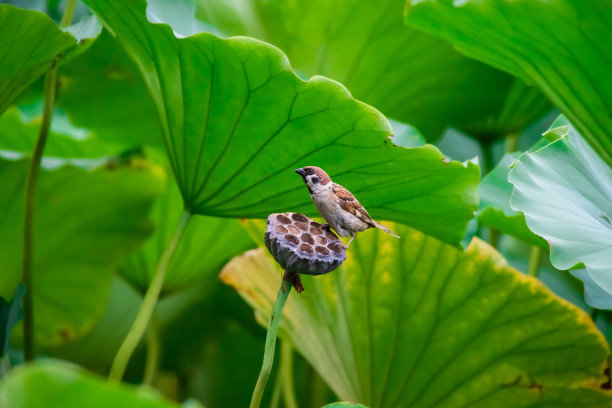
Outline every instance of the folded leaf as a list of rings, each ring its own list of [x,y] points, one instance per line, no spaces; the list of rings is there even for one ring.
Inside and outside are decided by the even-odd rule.
[[[510,167],[519,155],[519,153],[505,155],[491,172],[486,175],[481,182],[479,190],[480,200],[479,209],[477,215],[479,223],[485,226],[490,227],[528,243],[546,248],[547,244],[546,241],[531,232],[527,226],[523,214],[516,212],[510,207],[510,203],[513,187],[507,180]]]
[[[581,137],[575,128],[565,118],[560,117],[547,132],[555,141],[541,149],[521,156],[510,172],[508,180],[514,187],[511,204],[513,209],[524,213],[529,229],[547,240],[550,246],[551,263],[558,269],[569,269],[580,263],[585,264],[587,277],[580,273],[576,275],[586,283],[587,303],[596,308],[612,308],[612,187],[612,170]],[[602,290],[608,293],[603,297]]]
[[[294,211],[316,214],[306,189],[292,170],[305,165],[317,165],[324,168],[334,179],[354,192],[374,217],[404,222],[451,243],[459,243],[468,220],[472,217],[476,202],[477,165],[446,161],[441,153],[432,146],[410,149],[399,148],[390,142],[391,128],[383,116],[373,108],[355,100],[340,84],[322,77],[314,77],[304,83],[292,71],[286,58],[278,49],[249,38],[220,39],[207,33],[177,40],[169,26],[149,23],[145,16],[145,2],[141,0],[122,1],[89,0],[85,1],[113,32],[140,68],[157,108],[170,161],[187,208],[197,214],[239,218],[265,217],[272,212]]]
[[[77,337],[86,332],[101,315],[107,298],[112,277],[119,262],[148,236],[152,228],[146,216],[154,198],[160,194],[163,173],[148,163],[136,163],[132,166],[112,164],[90,171],[68,166],[51,171],[41,170],[38,182],[34,223],[33,288],[26,288],[33,293],[36,339],[42,345],[57,344]],[[28,166],[28,160],[10,161],[0,159],[0,279],[0,297],[11,298],[20,280],[22,268],[24,182]]]
[[[612,406],[612,394],[599,388],[609,379],[604,373],[609,353],[608,345],[589,317],[581,310],[554,295],[538,281],[511,268],[495,250],[476,238],[465,253],[406,227],[394,226],[394,230],[403,238],[398,240],[377,231],[365,231],[350,245],[348,258],[338,270],[320,277],[302,276],[305,298],[291,294],[280,321],[282,336],[288,338],[321,375],[340,398],[374,407],[440,407],[451,408],[474,407],[548,407],[599,408]],[[280,280],[279,269],[271,258],[259,248],[235,259],[224,270],[220,277],[238,291],[256,311],[260,322],[267,321]]]
[[[612,47],[610,43],[610,22],[612,18],[612,2],[606,1],[588,0],[584,1],[562,0],[407,0],[406,22],[412,26],[451,42],[467,55],[503,70],[537,86],[567,116],[590,145],[608,164],[612,166],[612,74]]]
[[[89,19],[72,27],[73,35],[63,31],[45,14],[35,11],[24,10],[5,4],[0,4],[0,36],[3,40],[0,44],[0,116],[19,95],[34,81],[54,66],[64,63],[86,49],[92,43],[85,38],[95,38],[99,33],[102,26],[94,19]]]

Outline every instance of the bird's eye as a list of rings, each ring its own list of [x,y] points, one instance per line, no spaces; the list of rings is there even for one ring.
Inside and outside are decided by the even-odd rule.
[[[314,170],[309,168],[310,169],[306,169],[306,173],[309,175],[310,175],[314,174]]]

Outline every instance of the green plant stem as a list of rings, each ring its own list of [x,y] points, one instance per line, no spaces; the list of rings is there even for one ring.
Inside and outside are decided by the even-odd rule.
[[[273,388],[272,394],[269,407],[272,408],[278,408],[280,403],[280,399],[282,390],[282,373],[278,372],[276,376],[275,382]]]
[[[537,246],[533,246],[531,251],[530,258],[528,274],[531,276],[537,277],[539,272],[539,267],[541,262],[542,254],[543,252],[541,248]]]
[[[482,176],[484,177],[487,174],[493,169],[494,165],[494,156],[492,146],[494,142],[485,142],[481,143],[481,147],[483,160],[482,166],[483,172]]]
[[[250,408],[259,408],[272,367],[279,324],[283,309],[292,287],[292,284],[285,272],[270,319],[265,343],[264,356],[262,366],[257,383],[253,392],[251,401]]]
[[[191,217],[191,213],[187,210],[184,210],[177,227],[165,250],[160,259],[153,278],[145,295],[139,311],[134,322],[115,357],[109,375],[109,380],[120,383],[128,363],[136,347],[140,341],[148,325],[162,289],[167,269]]]
[[[34,307],[33,294],[33,275],[34,233],[34,210],[37,179],[45,146],[48,138],[54,107],[58,69],[54,64],[53,68],[46,73],[44,84],[44,101],[43,114],[41,126],[29,166],[27,176],[25,190],[23,243],[22,280],[27,289],[24,299],[24,322],[23,326],[24,344],[24,355],[25,361],[32,361],[35,357]],[[63,13],[60,26],[65,27],[71,23],[76,5],[76,0],[69,0]]]
[[[293,362],[293,349],[290,343],[286,340],[281,342],[281,365],[282,385],[283,397],[285,405],[285,408],[298,408],[297,400],[294,387]]]
[[[152,317],[147,330],[147,352],[143,380],[143,384],[152,385],[156,376],[158,370],[160,357],[160,341],[158,327],[154,317]]]
[[[505,143],[504,152],[507,154],[517,151],[519,142],[519,134],[515,133],[510,133],[512,134],[508,134],[505,138]]]

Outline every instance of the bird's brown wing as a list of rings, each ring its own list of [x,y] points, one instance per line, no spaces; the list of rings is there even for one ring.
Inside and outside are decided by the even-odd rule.
[[[345,188],[338,184],[333,183],[332,190],[335,193],[339,200],[338,201],[341,208],[346,211],[351,213],[368,224],[373,226],[376,224],[365,209],[359,202],[352,193]]]

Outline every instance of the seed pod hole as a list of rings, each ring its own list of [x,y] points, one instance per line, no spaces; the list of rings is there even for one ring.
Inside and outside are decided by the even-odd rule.
[[[321,235],[325,232],[320,229],[313,226],[310,228],[310,232],[314,235]]]
[[[327,248],[320,246],[316,246],[315,251],[323,255],[328,255],[330,252]]]
[[[299,244],[300,241],[299,241],[298,237],[297,237],[293,235],[287,234],[286,236],[285,234],[285,239],[289,242],[290,242],[296,245]]]
[[[291,215],[291,218],[295,221],[296,221],[303,223],[307,223],[308,221],[308,219],[305,215],[295,213]]]
[[[299,229],[292,225],[291,225],[286,228],[293,234],[298,235],[300,233]]]
[[[310,245],[306,244],[301,244],[299,247],[300,251],[306,252],[311,254],[315,252],[314,251],[312,247]]]
[[[307,233],[303,233],[301,236],[302,241],[306,242],[307,243],[312,245],[315,243],[314,240],[311,235]]]
[[[308,227],[305,223],[297,222],[295,224],[297,227],[298,228],[303,231],[308,231]]]
[[[326,232],[325,235],[327,238],[328,239],[332,241],[335,241],[340,240],[335,236],[337,235],[335,235],[330,232]]]
[[[292,223],[291,219],[284,215],[277,215],[277,220],[284,224],[290,224]]]
[[[318,237],[315,237],[316,242],[321,245],[325,245],[327,243],[327,239],[321,236],[316,236]]]
[[[284,234],[288,232],[288,230],[283,226],[279,225],[275,227],[275,230],[280,233],[282,233]]]

